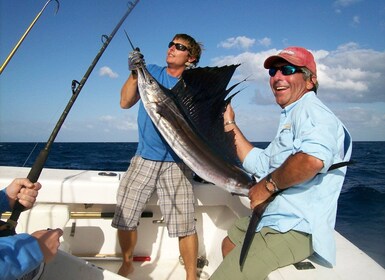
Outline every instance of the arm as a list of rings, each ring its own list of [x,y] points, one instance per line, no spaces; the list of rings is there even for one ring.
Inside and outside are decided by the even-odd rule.
[[[282,190],[307,181],[311,179],[319,173],[323,167],[323,161],[315,157],[314,157],[301,152],[295,154],[288,157],[282,165],[273,172],[270,175],[272,179],[280,190]],[[249,192],[250,204],[251,208],[253,208],[267,199],[273,194],[267,190],[266,185],[266,178],[265,178],[252,187]]]
[[[138,82],[137,75],[135,74],[131,74],[124,84],[121,90],[120,106],[124,109],[128,109],[130,108],[137,103],[140,98],[138,91]]]
[[[48,262],[52,260],[57,253],[60,243],[59,239],[64,232],[60,229],[53,230],[42,230],[34,232],[30,235],[25,233],[6,237],[0,237],[0,267],[4,268],[2,271],[2,279],[18,279],[23,275],[38,267],[43,261]]]
[[[272,173],[270,174],[272,179],[280,190],[283,190],[290,187],[309,180],[318,174],[323,169],[323,161],[317,158],[304,153],[299,152],[287,158],[283,164]],[[235,114],[230,104],[229,103],[224,114],[225,132],[233,131],[234,135],[234,142],[237,154],[242,163],[243,162],[248,153],[252,150],[253,146],[245,137],[235,123],[225,124],[230,121],[235,121]],[[249,194],[251,209],[268,199],[273,194],[266,189],[266,178],[261,180],[250,189]]]
[[[243,162],[247,154],[252,150],[253,146],[246,138],[240,130],[235,123],[235,114],[231,105],[229,103],[224,114],[224,128],[225,132],[229,132],[232,131],[234,135],[234,144],[236,151],[237,155],[241,162]]]
[[[123,86],[121,90],[121,95],[120,104],[121,108],[126,109],[130,108],[137,103],[140,98],[140,96],[138,91],[138,87],[137,68],[145,66],[145,63],[143,55],[140,52],[138,48],[129,54],[128,61],[128,67],[131,72],[131,74]]]
[[[31,271],[40,265],[43,260],[43,255],[41,251],[38,243],[36,239],[31,236],[27,234],[23,233],[24,234],[18,234],[13,236],[3,237],[0,238],[0,261],[1,273],[2,279],[15,279],[19,278],[23,275]]]

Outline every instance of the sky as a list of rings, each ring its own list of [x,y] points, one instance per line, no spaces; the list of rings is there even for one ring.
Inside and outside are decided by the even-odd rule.
[[[167,46],[176,33],[187,33],[205,46],[198,66],[218,66],[241,63],[234,74],[230,85],[247,78],[241,85],[242,90],[232,101],[238,125],[250,141],[271,141],[275,136],[279,120],[280,108],[274,101],[268,82],[268,72],[263,67],[264,59],[289,46],[303,46],[314,54],[317,65],[319,87],[318,96],[342,121],[351,133],[354,141],[385,141],[385,0],[298,0],[294,1],[242,0],[199,0],[189,1],[167,0],[141,0],[132,11],[112,40],[96,65],[71,109],[55,141],[60,142],[134,142],[138,141],[136,120],[138,104],[126,111],[119,107],[120,90],[129,73],[127,63],[128,54],[132,50],[124,32],[126,31],[134,45],[140,48],[147,64],[165,65]],[[55,15],[56,1],[51,1],[0,76],[0,142],[46,142],[72,95],[71,84],[73,80],[81,81],[102,46],[102,35],[109,35],[126,12],[128,0],[59,0],[60,8]],[[4,62],[8,55],[43,7],[47,0],[0,0],[0,63]]]

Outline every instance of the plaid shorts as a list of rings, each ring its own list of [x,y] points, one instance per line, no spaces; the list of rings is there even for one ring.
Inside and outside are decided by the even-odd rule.
[[[159,200],[160,208],[167,226],[168,232],[170,237],[182,237],[196,233],[195,224],[194,206],[195,200],[192,184],[192,171],[183,163],[153,161],[144,159],[139,156],[135,156],[131,160],[130,166],[121,180],[117,195],[117,203],[114,216],[112,222],[113,227],[123,230],[135,230],[138,226],[141,215],[148,201],[156,189]]]

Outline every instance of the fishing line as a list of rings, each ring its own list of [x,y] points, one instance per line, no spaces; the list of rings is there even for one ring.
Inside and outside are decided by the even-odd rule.
[[[1,66],[0,69],[0,76],[1,74],[17,50],[37,21],[40,17],[41,15],[44,11],[46,7],[52,0],[48,0],[27,29],[18,42],[12,50]],[[55,11],[55,15],[58,12],[60,4],[58,0],[53,0],[57,2],[57,7]]]
[[[43,124],[39,126],[39,135],[48,135],[49,132],[56,119],[60,116],[60,110],[63,106],[59,104],[63,104],[68,95],[64,94],[60,94],[61,98],[60,99],[57,103],[58,103],[56,110],[53,112],[51,118],[50,116],[50,120],[43,125]],[[25,160],[22,166],[22,167],[26,167],[28,161],[31,157],[34,152],[36,151],[37,147],[41,142],[38,141],[34,143],[34,147],[31,149],[29,154]],[[57,94],[56,97],[58,96]]]
[[[26,164],[33,153],[35,151],[38,144],[38,142],[36,142],[34,146],[24,162],[22,166],[23,167],[25,167]]]
[[[27,177],[31,182],[36,183],[46,162],[53,143],[69,112],[81,91],[88,78],[107,47],[120,27],[139,1],[140,0],[134,0],[128,3],[128,9],[119,22],[108,37],[103,35],[104,43],[86,72],[80,82],[76,81],[72,83],[72,91],[73,93],[69,101],[52,132],[44,148],[40,152],[33,165]],[[21,213],[25,208],[17,200],[10,217],[5,224],[1,225],[0,236],[16,235],[15,229],[17,225],[17,221]]]

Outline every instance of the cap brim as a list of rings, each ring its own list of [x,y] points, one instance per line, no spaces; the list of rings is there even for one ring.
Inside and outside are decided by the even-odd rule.
[[[274,55],[269,57],[265,60],[264,64],[264,68],[266,69],[270,69],[277,61],[282,60],[286,60],[280,56],[276,55]]]
[[[264,66],[266,69],[270,69],[277,61],[285,61],[293,65],[302,67],[303,66],[304,66],[302,62],[299,58],[294,57],[283,54],[279,54],[281,55],[277,55],[271,56],[265,60],[264,65]]]

